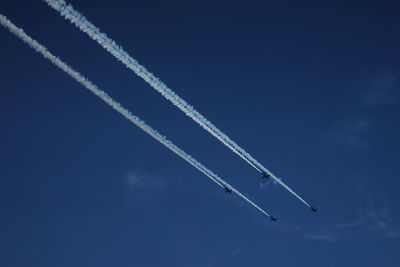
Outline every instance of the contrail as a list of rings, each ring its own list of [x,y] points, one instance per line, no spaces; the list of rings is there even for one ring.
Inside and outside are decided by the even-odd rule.
[[[260,163],[247,152],[237,144],[184,100],[175,93],[137,61],[130,56],[127,52],[98,28],[90,22],[81,14],[63,0],[43,0],[50,6],[57,11],[66,19],[76,26],[82,31],[88,34],[91,38],[97,42],[106,50],[113,55],[116,59],[120,61],[128,68],[135,72],[138,76],[142,78],[156,90],[202,127],[240,157],[255,169],[261,173],[269,174],[274,180],[282,186],[303,203],[309,207],[312,207],[308,203],[288,186],[280,179]]]
[[[221,187],[230,189],[246,201],[265,215],[272,218],[272,216],[233,187],[228,183],[185,152],[175,145],[164,136],[152,128],[138,117],[134,115],[111,97],[104,91],[100,89],[88,79],[55,56],[42,45],[25,33],[23,29],[19,28],[15,25],[3,15],[0,14],[0,24],[40,54],[75,80],[87,89],[105,102],[131,122],[137,126],[166,147],[197,169]]]

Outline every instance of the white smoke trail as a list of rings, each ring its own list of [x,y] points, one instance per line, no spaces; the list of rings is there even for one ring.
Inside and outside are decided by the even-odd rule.
[[[142,78],[163,96],[170,101],[188,116],[198,123],[202,127],[245,161],[255,169],[261,173],[269,174],[273,179],[306,205],[311,207],[307,202],[281,180],[238,145],[184,100],[181,98],[150,72],[145,67],[141,65],[125,51],[97,27],[90,22],[81,14],[63,0],[44,0],[50,6],[57,11],[66,19],[76,26],[82,31],[88,34],[91,38],[97,42],[106,50],[113,55],[116,59],[120,61],[128,68],[135,72],[138,76]]]
[[[221,187],[230,189],[254,207],[267,216],[272,217],[269,214],[221,178],[185,152],[175,145],[164,136],[163,136],[139,118],[126,109],[113,99],[105,92],[100,89],[89,80],[81,74],[62,61],[51,53],[43,46],[33,39],[4,16],[0,14],[0,24],[27,44],[37,52],[41,54],[52,63],[66,73],[71,77],[105,102],[131,122],[137,126],[166,147],[197,169]]]

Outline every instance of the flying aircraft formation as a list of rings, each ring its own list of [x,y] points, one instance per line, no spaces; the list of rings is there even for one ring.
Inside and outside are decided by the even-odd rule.
[[[251,166],[262,174],[262,179],[268,180],[272,180],[283,187],[310,209],[310,212],[317,213],[318,209],[310,205],[298,194],[279,178],[266,168],[207,119],[145,68],[141,65],[117,44],[98,28],[86,19],[87,18],[63,0],[43,0],[63,17],[77,27],[100,45],[123,64],[144,80],[164,97],[177,107],[228,148]],[[277,218],[271,215],[252,201],[238,190],[203,165],[163,136],[116,101],[81,74],[52,54],[42,45],[28,35],[21,29],[16,26],[4,16],[0,14],[0,24],[16,36],[26,43],[37,52],[41,54],[52,63],[78,82],[130,121],[187,162],[206,176],[223,189],[225,193],[230,194],[234,193],[265,215],[268,216],[271,222],[277,222]]]

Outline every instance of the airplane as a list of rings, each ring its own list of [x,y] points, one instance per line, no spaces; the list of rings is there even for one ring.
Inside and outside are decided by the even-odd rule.
[[[270,216],[270,220],[274,222],[277,222],[277,218],[276,218],[272,216]]]
[[[317,213],[318,209],[311,206],[310,208],[310,212],[313,212]]]
[[[261,178],[265,179],[269,179],[271,175],[267,173],[263,172],[262,171],[263,177]]]
[[[225,193],[233,194],[232,193],[232,189],[230,189],[226,187],[223,189],[225,189]]]

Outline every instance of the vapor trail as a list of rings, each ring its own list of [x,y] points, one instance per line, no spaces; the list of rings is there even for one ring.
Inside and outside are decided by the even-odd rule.
[[[81,14],[63,0],[44,0],[50,6],[57,11],[66,19],[76,26],[82,31],[88,34],[91,38],[97,42],[106,50],[113,55],[116,59],[120,61],[128,68],[135,72],[138,76],[142,78],[163,96],[170,101],[188,116],[191,118],[207,131],[259,172],[268,174],[277,182],[303,203],[309,207],[311,207],[307,202],[276,176],[226,135],[184,100],[175,93],[137,61],[133,58],[117,44],[98,28],[90,22]]]
[[[174,144],[165,137],[152,128],[138,117],[133,114],[116,101],[81,74],[55,56],[42,45],[28,35],[20,28],[19,28],[4,16],[0,14],[0,24],[27,44],[37,52],[41,54],[52,63],[66,73],[71,77],[105,102],[131,122],[137,126],[166,147],[197,169],[221,187],[230,189],[254,207],[267,216],[270,217],[272,216],[269,214],[221,178]]]

